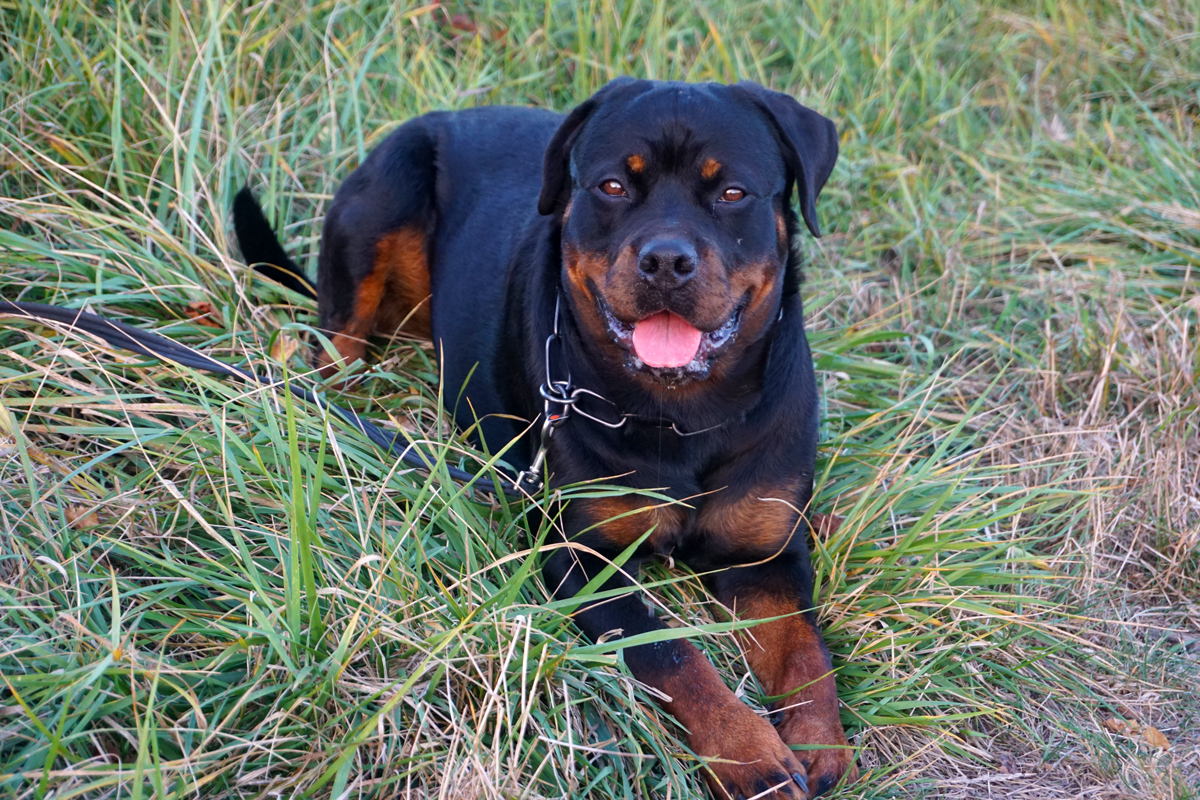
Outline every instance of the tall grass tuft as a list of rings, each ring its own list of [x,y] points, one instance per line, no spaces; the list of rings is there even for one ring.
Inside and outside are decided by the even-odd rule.
[[[700,81],[755,80],[789,92],[839,122],[843,155],[822,200],[823,240],[806,242],[805,298],[825,406],[816,511],[843,518],[813,534],[820,612],[835,659],[844,717],[866,775],[838,797],[1196,797],[1200,783],[1200,393],[1200,162],[1200,7],[1188,0],[1017,2],[766,0],[394,3],[5,0],[0,24],[0,296],[94,310],[155,330],[230,362],[308,380],[301,343],[314,320],[312,305],[246,270],[233,250],[227,208],[248,180],[299,262],[313,271],[321,218],[337,183],[400,121],[428,110],[507,102],[565,110],[617,75]],[[612,643],[587,644],[539,579],[540,552],[554,519],[387,460],[356,432],[277,387],[250,387],[111,349],[74,332],[0,319],[0,791],[12,798],[241,797],[700,798],[703,784],[676,726],[630,677]],[[479,463],[442,414],[434,353],[417,341],[382,346],[340,401],[430,441],[447,461]],[[764,704],[722,613],[687,570],[657,563],[640,576],[670,628],[700,645],[753,708]]]

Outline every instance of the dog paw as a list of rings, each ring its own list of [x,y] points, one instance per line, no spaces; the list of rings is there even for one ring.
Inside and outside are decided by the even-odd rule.
[[[794,755],[804,768],[807,780],[808,798],[815,798],[823,795],[843,781],[848,785],[858,779],[858,770],[854,760],[854,752],[845,737],[840,721],[818,720],[798,714],[799,708],[786,716],[778,728],[779,735],[786,744],[802,746],[794,751]]]
[[[706,777],[715,800],[745,800],[752,797],[799,800],[808,800],[810,788],[808,776],[799,759],[781,739],[772,726],[739,702],[743,711],[736,714],[736,720],[723,719],[719,725],[712,725],[690,737],[693,750],[705,758]]]
[[[795,751],[802,764],[808,763],[806,770],[809,780],[811,793],[809,797],[815,798],[823,795],[843,781],[847,786],[858,779],[858,769],[854,762],[853,751],[848,749],[829,749]]]

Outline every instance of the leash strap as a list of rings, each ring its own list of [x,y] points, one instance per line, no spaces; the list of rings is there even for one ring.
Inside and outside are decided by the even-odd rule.
[[[0,314],[42,323],[53,323],[68,329],[84,331],[115,347],[195,369],[241,379],[249,383],[266,386],[281,385],[279,381],[227,364],[164,336],[93,313],[45,304],[0,300]],[[324,401],[310,390],[289,382],[286,386],[294,396],[304,401],[327,409],[360,431],[385,452],[391,455],[403,444],[398,457],[406,464],[424,471],[432,471],[435,465],[416,443],[406,439],[403,434],[390,434],[353,411]],[[486,493],[515,497],[528,495],[540,490],[542,483],[540,470],[523,472],[515,482],[504,480],[494,481],[446,464],[445,468],[451,477]]]

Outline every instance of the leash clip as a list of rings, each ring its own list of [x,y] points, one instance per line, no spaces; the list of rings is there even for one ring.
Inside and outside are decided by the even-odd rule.
[[[543,471],[549,442],[555,430],[566,422],[578,398],[578,392],[572,392],[572,378],[568,364],[566,379],[555,380],[552,374],[552,354],[554,342],[562,343],[559,331],[561,315],[561,293],[556,298],[553,328],[544,345],[544,361],[545,379],[538,389],[539,394],[544,400],[543,416],[538,448],[528,469],[520,471],[516,477],[516,485],[532,494],[541,490],[544,485]]]
[[[543,471],[546,455],[550,440],[555,430],[565,423],[577,398],[568,394],[569,385],[563,382],[556,382],[551,384],[542,384],[538,391],[544,398],[543,422],[541,427],[539,446],[528,469],[518,473],[516,477],[516,485],[532,494],[541,490],[544,485]],[[556,405],[561,406],[561,411],[555,412],[552,407]]]

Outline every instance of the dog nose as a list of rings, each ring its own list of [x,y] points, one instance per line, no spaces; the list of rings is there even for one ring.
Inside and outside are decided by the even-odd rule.
[[[698,263],[698,256],[694,246],[685,240],[670,238],[656,238],[646,243],[639,252],[639,269],[643,276],[665,288],[669,288],[686,282],[696,270]]]

